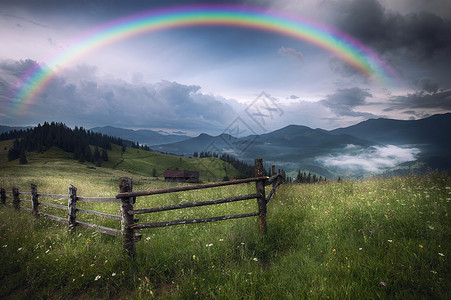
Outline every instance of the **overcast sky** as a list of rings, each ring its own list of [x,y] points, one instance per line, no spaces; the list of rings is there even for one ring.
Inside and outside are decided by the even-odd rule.
[[[0,124],[20,126],[52,121],[63,122],[72,127],[116,126],[126,128],[163,130],[167,132],[183,132],[193,136],[203,132],[216,135],[237,124],[251,133],[264,133],[292,124],[304,125],[314,128],[332,129],[351,125],[370,118],[416,119],[451,111],[451,2],[447,0],[298,0],[215,1],[257,7],[266,11],[288,14],[296,18],[312,20],[348,34],[379,54],[399,75],[400,80],[385,84],[364,76],[333,54],[308,42],[279,34],[247,28],[225,27],[196,27],[167,29],[148,33],[121,40],[80,57],[63,66],[46,88],[31,104],[18,110],[10,109],[15,102],[14,93],[21,77],[34,65],[44,66],[73,46],[74,38],[102,24],[131,14],[169,6],[203,2],[197,1],[42,0],[1,0],[0,5]]]

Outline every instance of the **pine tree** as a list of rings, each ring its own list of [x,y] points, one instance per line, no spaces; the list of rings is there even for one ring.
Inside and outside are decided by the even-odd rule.
[[[315,174],[313,174],[312,178],[312,182],[315,183],[319,180],[317,180],[317,175]]]
[[[104,148],[102,151],[102,160],[106,162],[107,160],[108,162],[109,158],[106,150]]]
[[[297,183],[301,183],[302,181],[302,177],[301,172],[302,171],[298,170],[298,175],[297,173],[296,181]]]
[[[26,164],[27,162],[26,155],[24,150],[23,149],[20,153],[19,163],[22,164]]]
[[[93,156],[93,160],[96,162],[100,161],[100,157],[101,158],[98,146],[96,146],[94,152]]]

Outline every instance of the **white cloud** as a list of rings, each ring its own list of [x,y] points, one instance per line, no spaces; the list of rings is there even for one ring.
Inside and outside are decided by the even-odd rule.
[[[304,58],[303,53],[292,48],[287,48],[282,46],[278,51],[278,54],[286,56],[293,57],[298,60],[302,62],[303,62]]]
[[[365,148],[354,145],[349,145],[337,153],[319,157],[315,159],[327,167],[332,167],[340,169],[343,171],[355,171],[378,172],[388,168],[392,168],[402,163],[415,160],[420,151],[418,148],[410,147],[401,147],[393,145],[375,146]]]

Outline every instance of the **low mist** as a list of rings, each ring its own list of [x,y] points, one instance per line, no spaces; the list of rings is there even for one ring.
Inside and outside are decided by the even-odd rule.
[[[373,173],[382,171],[386,169],[395,167],[402,163],[416,160],[417,156],[421,151],[417,148],[414,147],[389,145],[368,147],[366,148],[354,145],[348,145],[347,147],[333,154],[316,158],[316,160],[325,166],[325,167],[342,169],[343,171],[366,172]]]

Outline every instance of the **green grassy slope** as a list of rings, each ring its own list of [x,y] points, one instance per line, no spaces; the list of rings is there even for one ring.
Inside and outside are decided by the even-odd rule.
[[[115,171],[119,171],[121,175],[148,177],[152,177],[154,168],[158,178],[162,179],[164,171],[168,169],[174,169],[195,171],[199,171],[201,181],[222,181],[224,177],[235,178],[239,178],[243,175],[229,164],[217,158],[191,158],[158,153],[129,148],[123,153],[121,147],[117,145],[112,145],[112,150],[108,150],[109,162],[103,162],[102,167],[94,169],[88,169],[87,166],[95,166],[91,163],[85,163],[81,164],[72,159],[72,154],[63,151],[57,148],[52,148],[44,153],[40,154],[33,152],[27,153],[28,164],[24,165],[18,166],[18,160],[7,162],[7,155],[8,150],[12,145],[12,141],[0,141],[0,170],[6,168],[7,172],[24,172],[33,173],[46,172],[50,165],[57,168],[58,170],[69,169],[74,173],[101,176],[107,174],[114,177]]]
[[[153,152],[129,148],[122,154],[120,146],[113,145],[113,149],[108,152],[110,160],[103,166],[120,170],[124,170],[144,176],[152,176],[152,172],[155,167],[157,176],[162,178],[164,170],[173,169],[196,171],[200,171],[200,179],[203,181],[222,181],[225,176],[232,178],[238,178],[242,176],[233,166],[216,158],[191,158]]]
[[[35,218],[27,211],[15,212],[11,206],[0,206],[0,280],[2,284],[0,298],[11,299],[216,299],[451,299],[449,258],[451,246],[450,217],[451,177],[441,174],[433,173],[426,176],[412,176],[309,185],[283,185],[268,205],[268,233],[259,234],[257,217],[209,223],[140,230],[144,237],[137,245],[137,258],[132,260],[122,256],[122,239],[77,228],[76,235],[69,235],[65,226],[43,218]],[[91,171],[76,163],[66,165],[48,161],[45,167],[28,169],[42,172],[38,189],[67,189],[67,181],[76,181],[83,195],[97,196],[117,194],[117,178],[123,171],[101,168]],[[256,190],[254,184],[140,197],[135,206],[139,208],[172,204],[250,193]],[[140,222],[157,221],[250,212],[256,209],[256,200],[238,202],[151,214],[139,215]],[[22,173],[12,177],[0,170],[0,187],[6,182],[27,182],[26,167],[16,164],[6,170]],[[91,209],[117,214],[118,205],[102,204]],[[103,219],[101,225],[119,228],[119,221]],[[176,185],[159,181],[159,185]],[[114,183],[110,182],[108,176],[115,177]]]

